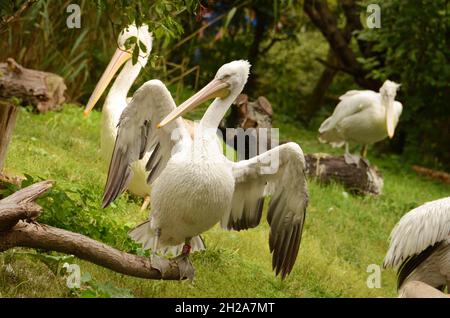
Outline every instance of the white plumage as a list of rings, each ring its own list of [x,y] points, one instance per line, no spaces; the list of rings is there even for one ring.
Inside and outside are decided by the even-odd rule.
[[[146,66],[152,47],[152,36],[146,24],[138,28],[133,24],[123,30],[118,37],[118,48],[93,93],[86,107],[85,114],[90,112],[106,88],[116,72],[124,62],[125,64],[112,85],[105,100],[103,107],[101,121],[101,156],[106,163],[110,162],[117,133],[117,127],[121,115],[130,100],[127,96],[130,89],[140,72]],[[145,197],[150,194],[150,187],[146,181],[148,173],[144,167],[150,156],[151,152],[147,152],[144,156],[142,160],[132,163],[132,167],[133,175],[128,185],[128,190],[132,193],[139,196]],[[137,63],[133,65],[131,58],[132,54],[132,48],[128,49],[125,46],[126,41],[132,37],[135,37],[145,45],[145,48],[140,48]]]
[[[265,192],[271,183],[274,190],[268,212],[268,221],[271,227],[269,241],[270,249],[273,254],[273,266],[276,272],[285,276],[292,270],[299,248],[307,202],[307,187],[304,173],[305,163],[301,147],[294,143],[289,143],[279,146],[251,159],[235,163],[230,161],[224,156],[216,135],[218,125],[233,101],[242,90],[247,80],[250,65],[245,61],[234,61],[221,67],[212,82],[177,108],[165,86],[159,81],[149,81],[136,91],[132,100],[122,114],[103,199],[103,207],[114,200],[126,186],[130,178],[129,163],[139,160],[146,151],[152,148],[153,152],[145,168],[150,172],[148,181],[152,186],[151,219],[134,230],[129,234],[146,248],[177,253],[190,245],[197,250],[204,247],[198,236],[219,222],[226,228],[240,230],[257,226],[261,218]],[[212,97],[216,97],[195,129],[195,139],[191,138],[183,121],[180,116]]]
[[[368,90],[364,90],[360,91],[356,90],[349,91],[340,97],[341,102],[336,107],[332,115],[323,122],[319,129],[319,141],[329,143],[334,147],[340,147],[347,143],[354,143],[363,145],[363,146],[375,143],[388,137],[392,137],[402,111],[402,104],[394,99],[399,85],[390,81],[386,81],[380,89],[379,93]]]
[[[445,198],[426,203],[412,210],[403,216],[391,233],[390,246],[384,261],[384,266],[388,268],[399,268],[399,289],[407,280],[420,280],[434,287],[440,287],[450,282],[450,197]]]

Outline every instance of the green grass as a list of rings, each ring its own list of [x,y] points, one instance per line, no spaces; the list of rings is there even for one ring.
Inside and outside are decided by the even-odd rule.
[[[340,185],[320,186],[313,181],[309,182],[310,201],[298,259],[291,275],[284,281],[274,277],[271,267],[271,257],[268,247],[268,226],[264,220],[258,228],[240,232],[227,232],[216,226],[204,235],[208,250],[194,255],[193,262],[197,272],[195,282],[181,281],[154,281],[128,277],[78,259],[74,262],[80,265],[82,273],[90,273],[92,280],[99,284],[109,283],[118,288],[126,289],[136,297],[396,297],[395,272],[382,270],[382,286],[378,289],[370,289],[365,285],[368,275],[366,271],[368,264],[381,264],[388,245],[389,232],[401,216],[412,208],[426,201],[448,196],[450,188],[442,184],[424,179],[413,173],[409,167],[403,163],[401,157],[388,156],[384,157],[369,157],[370,161],[379,167],[384,177],[384,194],[378,197],[366,197],[348,196]],[[139,212],[140,200],[124,194],[110,207],[102,211],[99,207],[106,174],[106,166],[99,157],[100,113],[95,111],[88,119],[82,117],[82,109],[68,104],[63,111],[37,115],[21,109],[13,139],[9,148],[6,166],[8,172],[55,180],[58,189],[87,193],[91,201],[87,207],[77,203],[81,196],[74,192],[68,192],[75,203],[68,207],[77,213],[80,208],[81,230],[119,248],[129,250],[132,244],[126,235],[126,230],[146,218],[146,212]],[[18,248],[0,254],[0,297],[64,297],[75,295],[65,286],[65,277],[53,273],[47,266],[31,257],[18,255],[27,249]],[[279,127],[282,140],[290,139],[298,142],[306,153],[319,152],[340,153],[317,142],[315,131],[308,131],[293,125],[275,121],[274,127]],[[66,220],[59,220],[63,225],[75,226]],[[101,231],[93,231],[97,227],[102,227]]]

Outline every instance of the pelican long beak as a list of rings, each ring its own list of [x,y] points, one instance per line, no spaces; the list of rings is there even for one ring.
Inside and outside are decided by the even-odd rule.
[[[388,101],[386,107],[386,124],[388,136],[392,139],[394,135],[395,127],[394,105],[394,102],[392,99]]]
[[[214,79],[202,89],[194,95],[180,105],[165,117],[157,126],[159,128],[163,127],[184,114],[192,110],[204,102],[210,99],[220,97],[218,98],[223,98],[227,97],[230,93],[229,84],[219,79]]]
[[[101,96],[112,79],[114,75],[123,64],[133,56],[130,52],[119,49],[117,49],[114,54],[106,69],[102,75],[91,96],[87,104],[83,114],[86,116],[90,113]]]

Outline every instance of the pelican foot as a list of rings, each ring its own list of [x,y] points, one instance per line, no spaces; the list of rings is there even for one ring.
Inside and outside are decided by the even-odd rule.
[[[148,195],[146,196],[145,197],[143,203],[140,209],[140,211],[143,211],[147,209],[150,203],[150,196]]]
[[[194,278],[195,274],[195,270],[191,262],[188,254],[184,254],[184,253],[172,259],[177,263],[180,273],[180,279],[188,278],[191,282]]]
[[[370,164],[367,158],[365,157],[360,157],[360,161],[363,162],[368,168],[370,165]]]
[[[351,153],[345,153],[344,155],[344,159],[347,164],[353,164],[357,166],[358,166],[361,158],[360,156],[349,154]]]
[[[155,254],[152,254],[150,258],[151,260],[151,266],[161,272],[162,277],[164,277],[166,270],[170,268],[170,262],[169,260],[159,256]]]

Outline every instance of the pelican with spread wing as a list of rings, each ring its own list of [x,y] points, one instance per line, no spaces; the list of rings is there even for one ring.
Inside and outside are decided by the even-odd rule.
[[[397,288],[401,291],[402,287],[409,281],[421,281],[431,286],[442,290],[446,286],[450,289],[450,197],[448,197],[426,203],[412,210],[403,216],[391,233],[391,240],[389,249],[385,257],[384,264],[385,268],[398,268],[398,284]]]
[[[223,154],[222,146],[217,142],[216,131],[221,120],[246,83],[249,73],[250,63],[240,60],[223,65],[210,83],[177,108],[167,88],[160,81],[154,80],[147,82],[135,92],[133,98],[121,115],[118,131],[103,198],[104,207],[114,200],[125,188],[131,176],[130,165],[141,158],[149,150],[153,151],[146,165],[149,174],[148,182],[152,187],[151,213],[148,221],[129,232],[131,237],[142,244],[145,249],[152,248],[152,265],[162,270],[165,259],[156,255],[157,251],[175,254],[182,276],[192,278],[195,272],[188,258],[190,251],[205,249],[199,235],[220,222],[223,228],[239,230],[255,227],[260,223],[265,195],[271,194],[267,220],[270,225],[269,244],[272,255],[273,270],[284,278],[292,270],[298,254],[308,199],[303,151],[297,143],[286,143],[250,159],[238,162],[229,161]],[[207,100],[215,98],[196,127],[195,138],[191,137],[181,116]]]

